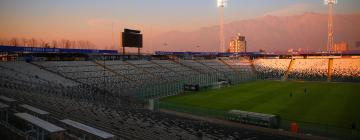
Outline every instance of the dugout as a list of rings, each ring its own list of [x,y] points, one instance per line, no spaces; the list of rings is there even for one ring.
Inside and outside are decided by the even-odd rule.
[[[40,118],[45,120],[49,120],[48,119],[50,113],[47,112],[42,110],[26,104],[19,105],[20,109],[19,107],[20,111],[22,111],[28,113],[32,115]]]
[[[184,90],[187,91],[197,91],[209,89],[218,89],[222,87],[230,85],[230,82],[229,81],[221,80],[217,81],[219,82],[215,82],[208,84],[204,85],[196,84],[185,84],[184,86]]]
[[[200,89],[199,85],[198,84],[194,85],[196,84],[185,84],[184,86],[184,90],[187,91],[199,91]]]
[[[0,101],[4,102],[6,104],[11,106],[9,107],[16,107],[17,103],[17,100],[4,96],[0,96]]]
[[[271,128],[279,128],[280,126],[280,122],[281,120],[279,116],[275,115],[267,114],[252,112],[237,110],[230,110],[229,112],[228,110],[228,114],[226,117],[227,120],[238,122],[246,124],[254,125],[259,126]]]
[[[64,133],[66,130],[49,122],[46,121],[39,118],[26,113],[15,113],[14,115],[16,120],[13,120],[16,122],[10,123],[15,125],[15,127],[25,133],[26,139],[41,140],[64,140]]]
[[[86,125],[69,119],[59,120],[63,123],[63,127],[67,129],[68,131],[68,135],[66,136],[69,136],[74,139],[94,140],[115,140],[115,136],[114,135],[103,131]]]
[[[8,120],[8,110],[10,106],[0,102],[0,121],[2,122],[6,122],[7,124]]]

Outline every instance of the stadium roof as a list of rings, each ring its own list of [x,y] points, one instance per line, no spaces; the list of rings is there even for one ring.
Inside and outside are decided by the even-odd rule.
[[[211,55],[230,56],[237,55],[256,56],[263,55],[268,56],[272,56],[289,55],[287,56],[296,55],[317,55],[315,56],[324,55],[358,55],[360,54],[360,50],[349,50],[351,51],[337,52],[324,52],[318,51],[300,52],[289,52],[285,51],[269,52],[247,52],[231,53],[213,52],[175,52],[157,51],[156,50],[155,55],[174,55],[181,56],[188,55],[197,56],[195,55],[202,56]]]
[[[225,56],[238,55],[255,55],[259,53],[260,52],[245,52],[235,53],[231,53],[215,52],[169,52],[161,51],[157,51],[156,50],[155,55],[191,55],[196,56],[196,55],[200,56],[215,55]]]
[[[118,54],[118,51],[116,50],[104,50],[86,49],[73,49],[55,48],[47,48],[29,47],[11,46],[0,46],[0,52],[21,52],[23,53],[27,52],[32,53],[75,53],[92,54]]]

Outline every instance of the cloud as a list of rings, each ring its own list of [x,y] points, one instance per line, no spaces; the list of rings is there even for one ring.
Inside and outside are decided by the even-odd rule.
[[[297,14],[303,13],[307,11],[311,8],[311,5],[307,4],[293,4],[295,5],[290,5],[281,9],[279,9],[265,13],[264,15],[281,16],[289,16]]]

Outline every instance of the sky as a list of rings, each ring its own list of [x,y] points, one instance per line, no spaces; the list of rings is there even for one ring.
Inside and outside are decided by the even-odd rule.
[[[58,39],[87,40],[94,42],[98,47],[111,46],[113,43],[113,32],[114,30],[115,45],[118,45],[119,35],[121,31],[124,27],[142,30],[145,37],[153,37],[165,32],[177,30],[178,31],[192,31],[203,27],[217,25],[219,22],[218,8],[216,6],[216,0],[0,0],[0,38],[9,38],[13,37],[28,38],[38,38],[46,40]],[[286,16],[300,14],[306,12],[312,12],[325,13],[327,8],[324,4],[323,0],[228,0],[228,4],[225,10],[225,19],[226,23],[236,21],[260,17],[265,15]],[[335,9],[336,13],[341,14],[360,13],[360,0],[340,0]]]

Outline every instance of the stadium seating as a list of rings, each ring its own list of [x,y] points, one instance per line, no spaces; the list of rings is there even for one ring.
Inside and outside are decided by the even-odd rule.
[[[221,58],[221,59],[235,70],[241,73],[253,74],[253,71],[252,70],[250,61],[247,59],[235,59],[225,58]]]
[[[179,60],[179,62],[185,66],[189,67],[201,73],[213,74],[217,72],[215,69],[209,68],[209,67],[205,65],[195,61],[196,60]]]
[[[138,68],[139,68],[147,72],[148,72],[156,77],[157,77],[163,80],[164,81],[171,81],[175,80],[179,78],[181,78],[181,76],[173,71],[170,70],[160,66],[155,63],[150,62],[152,61],[140,60],[136,60],[138,61],[127,61],[127,62],[132,64]]]
[[[257,59],[254,61],[254,65],[257,72],[259,78],[264,79],[278,79],[278,80],[282,78],[287,70],[290,63],[290,59]]]
[[[52,73],[40,68],[40,69],[32,64],[21,61],[16,61],[14,62],[1,62],[0,66],[2,66],[16,72],[20,75],[27,75],[31,77],[35,77],[37,79],[48,82],[51,81],[52,83],[59,84],[65,86],[75,86],[78,84],[72,80],[66,79],[56,74]],[[24,79],[24,77],[23,77],[19,79]]]
[[[105,90],[114,95],[129,96],[137,93],[146,94],[150,92],[160,92],[164,95],[174,95],[165,92],[173,92],[177,93],[182,90],[177,88],[177,82],[182,82],[188,84],[198,84],[202,86],[210,85],[219,80],[239,81],[238,78],[250,77],[256,73],[257,77],[263,79],[282,79],[289,67],[291,59],[257,59],[253,60],[253,64],[247,59],[220,58],[221,60],[212,59],[208,60],[135,60],[121,61],[117,60],[111,61],[44,61],[28,63],[24,62],[0,62],[0,68],[1,78],[7,81],[11,81],[18,84],[25,83],[31,86],[40,85],[59,86],[67,88],[72,88],[73,91],[82,90],[81,86],[86,85],[94,87],[98,90]],[[287,77],[292,80],[326,80],[328,75],[328,59],[295,59]],[[359,81],[359,63],[358,59],[334,59],[333,68],[333,81]],[[154,89],[159,87],[154,85],[176,86],[176,89],[168,89],[166,86],[159,90]],[[148,97],[156,97],[153,94]],[[173,82],[174,85],[168,84]]]
[[[234,70],[233,70],[227,66],[223,63],[218,60],[198,60],[198,62],[203,64],[207,66],[211,69],[215,70],[220,73],[235,73]]]
[[[327,76],[328,62],[330,60],[326,59],[296,59],[294,62],[292,69],[290,70],[289,77],[287,78],[294,80],[299,80],[318,81],[323,81],[327,80]]]
[[[251,139],[264,138],[269,139],[269,136],[256,132],[243,129],[237,129],[213,124],[197,120],[188,119],[156,112],[152,112],[144,109],[126,108],[118,108],[114,109],[101,105],[88,102],[84,102],[67,98],[63,98],[55,96],[51,96],[44,94],[37,94],[32,92],[26,93],[28,92],[6,92],[7,96],[14,98],[24,103],[38,106],[43,109],[48,110],[57,117],[68,117],[99,128],[105,129],[121,138],[136,139],[216,139],[237,139],[244,138]],[[273,139],[277,139],[277,137],[272,135]]]
[[[281,79],[289,67],[291,59],[256,59],[252,62],[247,59],[235,59],[225,58],[221,60],[154,60],[102,61],[44,61],[28,63],[22,62],[0,62],[0,89],[1,93],[27,104],[40,108],[57,115],[56,117],[67,117],[106,130],[120,137],[127,139],[244,139],[272,139],[265,135],[247,130],[230,128],[197,120],[187,119],[171,115],[145,110],[143,104],[134,104],[131,99],[132,95],[141,93],[148,98],[156,98],[178,94],[183,91],[183,84],[191,84],[208,85],[225,78],[244,77],[257,74],[261,79]],[[289,79],[298,80],[327,80],[329,59],[295,59],[289,73]],[[360,63],[358,59],[334,59],[333,68],[333,81],[359,82],[360,72]],[[273,139],[281,139],[275,135]]]
[[[172,61],[166,60],[153,60],[151,61],[161,66],[177,73],[179,77],[186,76],[191,76],[199,74],[199,72],[193,70],[187,67],[183,67],[183,66],[176,63]]]
[[[145,72],[140,69],[136,68],[135,66],[130,64],[123,61],[105,61],[105,66],[123,75],[124,75],[132,80],[139,81],[147,81],[150,79],[154,78],[155,77],[150,74]]]
[[[40,78],[37,74],[38,74],[37,72],[31,73],[30,72],[32,71],[27,71],[28,67],[26,65],[22,65],[22,63],[8,62],[0,62],[0,70],[1,76],[10,78],[18,80],[18,81],[22,81],[37,84],[44,84],[49,83],[49,80]]]
[[[340,81],[347,82],[345,81],[356,82],[360,82],[360,59],[334,59],[333,66],[333,80],[336,81]]]
[[[42,66],[48,70],[78,82],[84,84],[86,84],[97,87],[101,89],[105,89],[113,93],[119,94],[125,92],[122,90],[120,90],[124,87],[132,87],[129,84],[128,80],[123,78],[123,77],[111,72],[96,64],[91,61],[45,61],[43,62],[34,62],[37,64]]]

